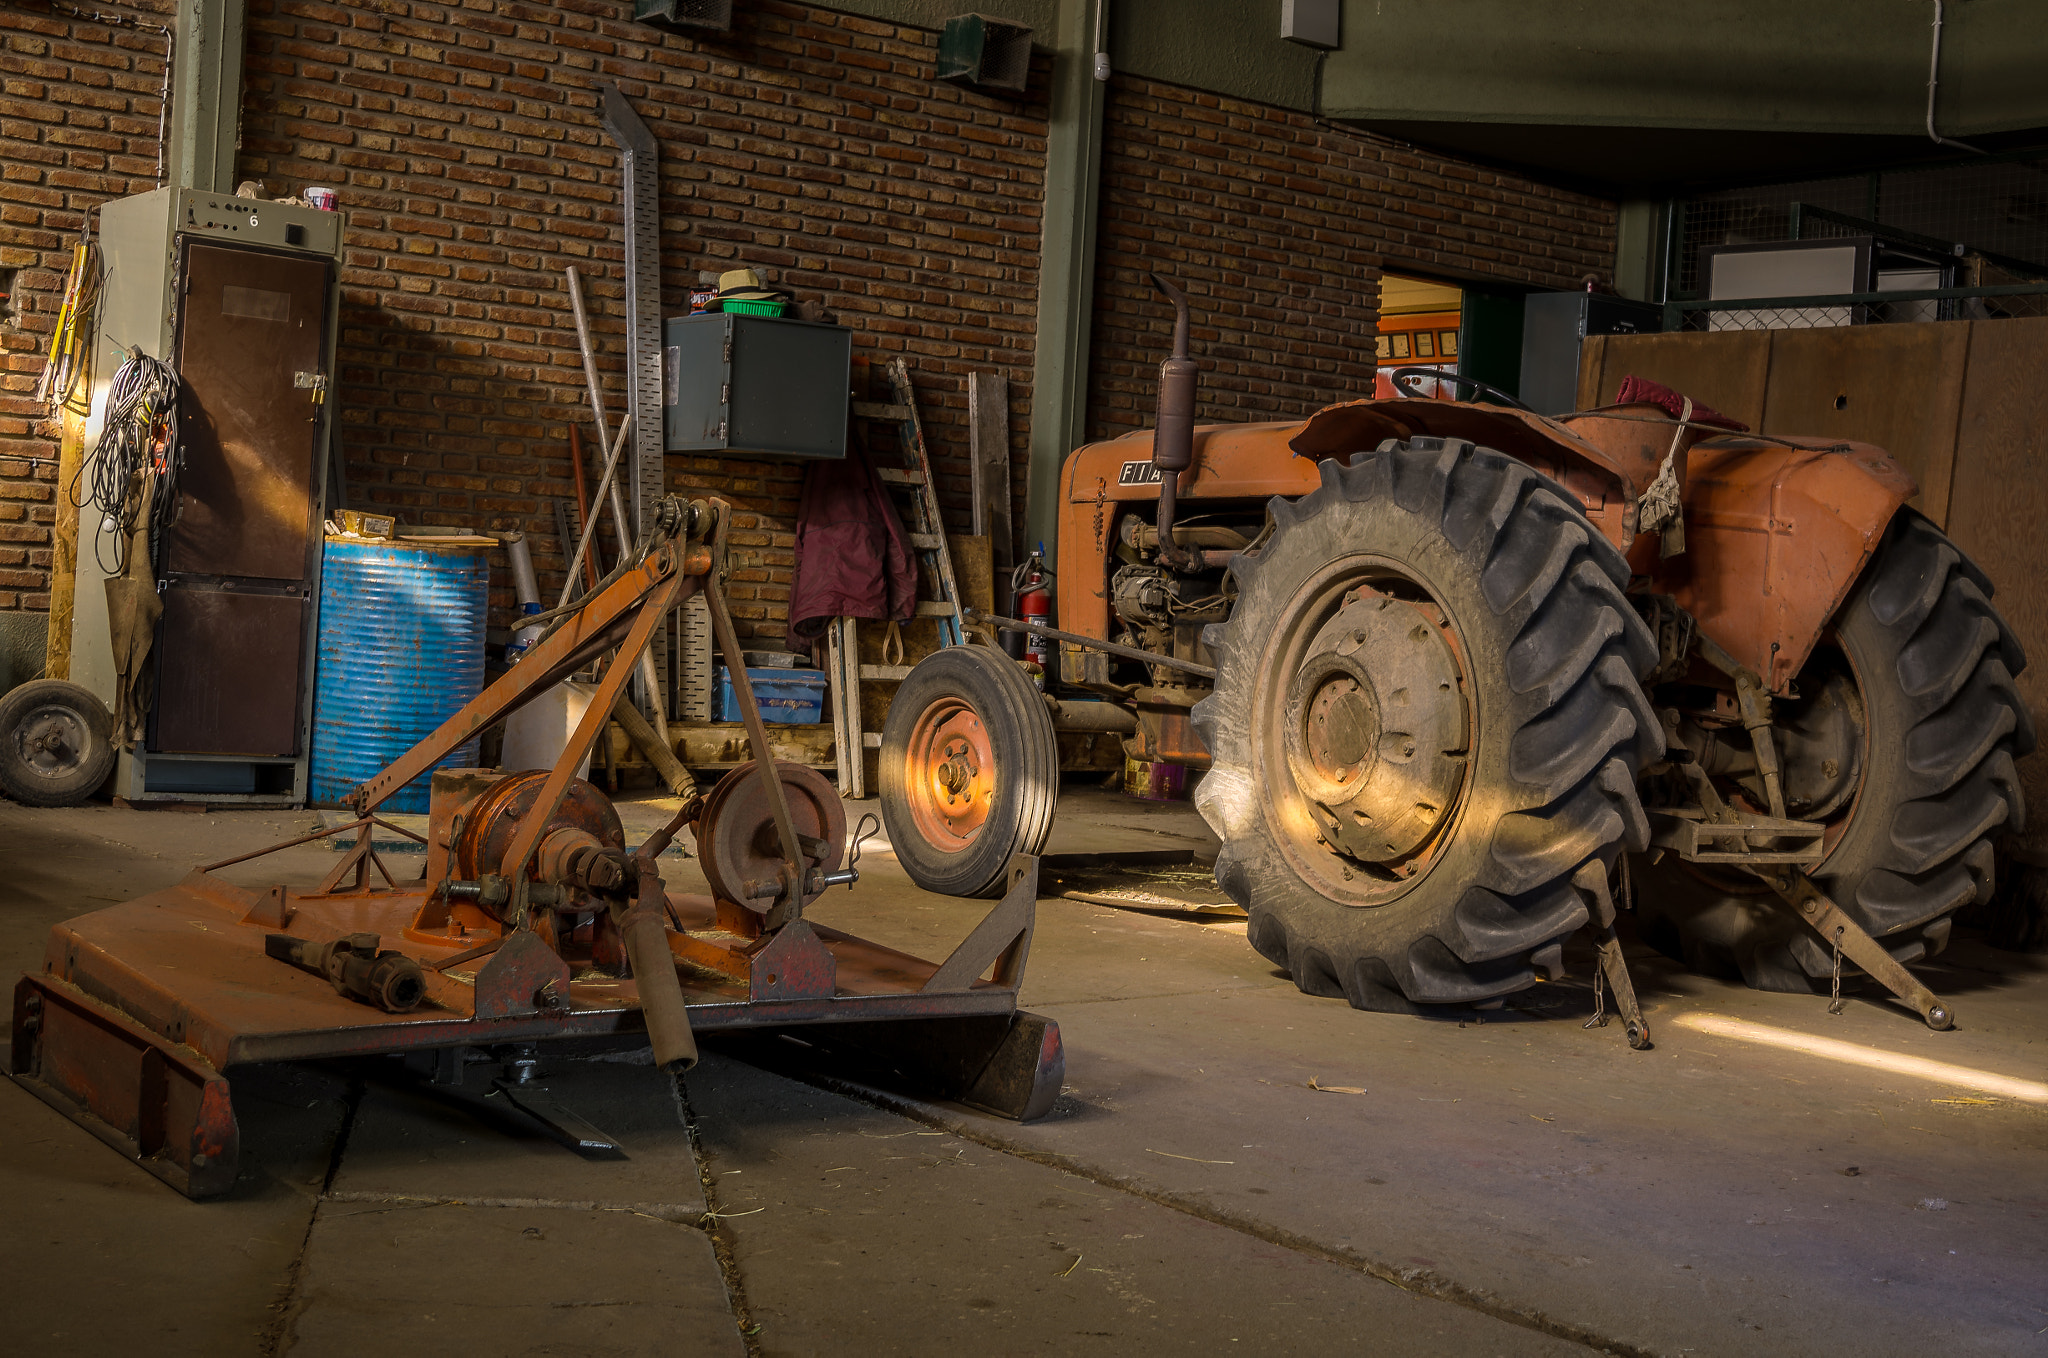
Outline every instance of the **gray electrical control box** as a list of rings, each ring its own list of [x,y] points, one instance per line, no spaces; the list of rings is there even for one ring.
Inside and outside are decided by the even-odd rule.
[[[1662,307],[1615,296],[1574,292],[1529,294],[1524,303],[1519,398],[1532,409],[1544,415],[1570,414],[1576,407],[1582,342],[1591,335],[1655,333],[1662,329]]]
[[[840,326],[719,311],[666,320],[663,360],[664,446],[668,451],[713,451],[745,456],[812,459],[842,459],[846,454],[852,331]]]

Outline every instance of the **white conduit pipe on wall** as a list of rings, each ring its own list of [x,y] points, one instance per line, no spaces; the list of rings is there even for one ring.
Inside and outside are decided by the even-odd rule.
[[[1944,0],[1935,0],[1925,123],[1927,135],[1934,143],[1978,154],[1988,154],[1980,148],[1944,137],[1937,133],[1935,124],[1936,102],[1939,79],[1939,67],[1944,20]]]

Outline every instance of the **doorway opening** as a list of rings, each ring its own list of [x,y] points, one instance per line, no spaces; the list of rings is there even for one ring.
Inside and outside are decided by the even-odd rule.
[[[1473,286],[1388,272],[1381,277],[1375,396],[1386,399],[1400,395],[1391,381],[1391,372],[1402,367],[1419,367],[1474,378],[1512,396],[1518,394],[1521,360],[1524,294],[1489,286]],[[1418,395],[1472,400],[1473,390],[1452,383],[1425,379],[1413,384]]]

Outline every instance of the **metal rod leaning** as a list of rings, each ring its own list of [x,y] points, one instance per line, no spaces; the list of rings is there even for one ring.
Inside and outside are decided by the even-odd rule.
[[[598,523],[598,515],[592,514],[586,519],[580,539],[567,569],[563,590],[557,605],[558,609],[567,606],[573,595],[577,578]],[[633,424],[633,417],[628,413],[622,423],[616,440],[610,450],[598,490],[599,497],[613,480],[616,468],[630,435]]]
[[[588,320],[577,270],[571,265],[565,271],[590,403],[600,450],[611,445]],[[657,729],[666,730],[666,710],[660,688],[658,668],[651,649],[640,655],[638,676],[644,699]],[[631,555],[633,538],[622,496],[615,479],[611,482],[608,500],[621,561]],[[601,517],[607,497],[601,485],[592,497],[591,522]],[[629,409],[625,422],[632,421]]]

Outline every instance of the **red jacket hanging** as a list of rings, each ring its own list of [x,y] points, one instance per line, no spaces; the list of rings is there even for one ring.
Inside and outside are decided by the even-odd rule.
[[[864,450],[855,445],[842,460],[813,462],[806,471],[798,513],[789,634],[792,646],[813,647],[833,617],[905,621],[914,616],[918,582],[918,566],[897,511]]]

